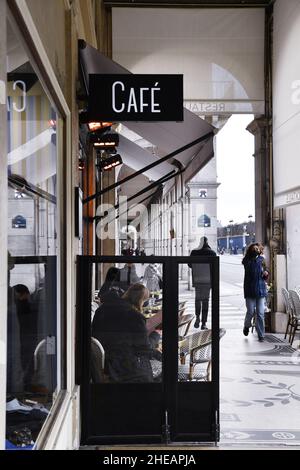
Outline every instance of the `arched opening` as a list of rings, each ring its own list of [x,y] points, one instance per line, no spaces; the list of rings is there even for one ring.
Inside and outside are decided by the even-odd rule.
[[[198,228],[206,228],[211,227],[211,221],[210,217],[208,217],[205,213],[198,218]]]
[[[26,229],[27,225],[27,223],[26,218],[21,215],[16,215],[12,220],[12,228],[21,229]]]

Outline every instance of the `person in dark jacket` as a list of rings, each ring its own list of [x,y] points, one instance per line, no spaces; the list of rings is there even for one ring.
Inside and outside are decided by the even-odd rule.
[[[121,383],[138,383],[153,382],[153,376],[150,360],[153,354],[152,348],[149,341],[144,317],[141,312],[144,301],[148,299],[149,295],[149,291],[141,284],[136,284],[131,286],[122,298],[110,292],[103,297],[103,303],[95,313],[92,325],[92,336],[99,340],[103,347],[105,352],[105,371],[109,377],[110,381]]]
[[[135,264],[131,263],[126,263],[123,268],[120,269],[120,282],[119,284],[121,288],[125,291],[132,285],[139,283],[140,283],[140,279],[137,274]]]
[[[211,287],[211,274],[210,265],[206,264],[193,264],[189,263],[189,267],[192,268],[192,273],[193,287],[195,287],[195,310],[196,320],[194,326],[195,328],[199,328],[200,322],[200,313],[201,315],[201,330],[207,329],[206,322],[207,322],[208,314],[209,299]],[[208,243],[207,237],[202,237],[200,240],[200,246],[196,249],[192,250],[191,256],[216,256],[216,254],[211,248]]]
[[[22,284],[13,285],[14,298],[18,320],[20,336],[20,347],[21,363],[24,376],[23,375],[24,386],[27,391],[30,387],[33,373],[33,361],[34,351],[37,345],[37,333],[38,313],[30,297],[30,293],[28,287]]]
[[[251,244],[248,249],[244,258],[243,263],[245,272],[244,279],[244,295],[246,303],[247,311],[245,319],[243,332],[245,336],[248,336],[253,316],[256,312],[256,328],[259,340],[260,341],[264,341],[265,331],[264,320],[265,302],[265,298],[267,294],[266,284],[265,280],[268,274],[265,267],[265,261],[260,252],[259,244]]]
[[[105,280],[98,293],[98,297],[102,303],[102,298],[109,292],[110,292],[114,291],[117,295],[121,297],[124,293],[125,292],[120,286],[120,269],[119,269],[115,267],[110,267],[107,272]]]

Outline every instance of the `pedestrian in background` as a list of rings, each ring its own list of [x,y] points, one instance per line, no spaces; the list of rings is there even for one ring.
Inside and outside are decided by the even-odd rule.
[[[147,288],[150,292],[158,291],[161,290],[163,285],[162,280],[162,276],[160,270],[160,265],[157,263],[153,263],[155,264],[150,264],[146,267],[143,279],[143,283]]]
[[[195,310],[196,320],[194,326],[195,328],[199,328],[200,324],[200,313],[201,315],[201,330],[207,329],[206,322],[207,324],[208,313],[209,299],[211,287],[211,270],[209,264],[195,264],[189,263],[188,265],[192,270],[192,275],[193,287],[195,287]],[[191,256],[216,256],[216,254],[211,248],[208,243],[207,237],[201,237],[199,247],[191,252]]]
[[[135,265],[132,263],[126,263],[124,267],[120,269],[120,280],[119,285],[125,292],[132,285],[140,282],[140,278],[137,274]]]

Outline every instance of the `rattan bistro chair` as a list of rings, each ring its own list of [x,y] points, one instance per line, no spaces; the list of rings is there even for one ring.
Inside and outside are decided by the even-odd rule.
[[[184,338],[179,345],[179,356],[178,375],[179,381],[210,381],[211,356],[212,330],[201,330],[200,332],[194,333]],[[221,328],[219,334],[219,338],[221,338],[225,335],[226,331],[225,329]],[[204,369],[200,367],[200,364],[206,364],[206,368]],[[189,360],[189,364],[186,364],[187,357]]]
[[[105,356],[104,348],[99,341],[95,338],[91,336],[91,377],[92,383],[100,383],[107,382],[107,377],[104,372]]]
[[[181,310],[186,308],[187,301],[182,301],[178,303],[178,310],[181,311]]]
[[[179,315],[178,322],[178,332],[179,340],[180,340],[187,336],[191,323],[194,317],[194,315],[192,314],[187,314],[185,315]]]
[[[300,330],[300,297],[298,293],[294,290],[289,290],[289,296],[291,300],[292,316],[292,323],[290,335],[290,343],[292,346],[295,337],[295,333]]]
[[[286,288],[282,288],[281,292],[282,292],[283,299],[287,316],[287,325],[285,334],[284,338],[285,340],[289,334],[289,342],[290,342],[292,330],[293,322],[293,311],[292,302],[288,291]]]
[[[297,286],[296,286],[294,290],[300,295],[300,285],[299,285]]]

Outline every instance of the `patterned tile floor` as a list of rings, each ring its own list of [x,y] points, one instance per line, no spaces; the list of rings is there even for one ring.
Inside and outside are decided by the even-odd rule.
[[[248,337],[243,336],[242,331],[245,312],[243,299],[241,295],[241,286],[232,287],[223,282],[221,286],[220,321],[221,327],[226,328],[226,334],[220,342],[221,362],[221,394],[220,398],[221,424],[221,446],[247,446],[251,444],[259,446],[300,446],[300,349],[293,348],[283,339],[283,335],[266,334],[265,343],[258,342],[256,333],[250,333]],[[181,285],[180,292],[180,300],[187,300],[187,313],[194,313],[194,306],[193,293],[188,291],[186,285]]]

